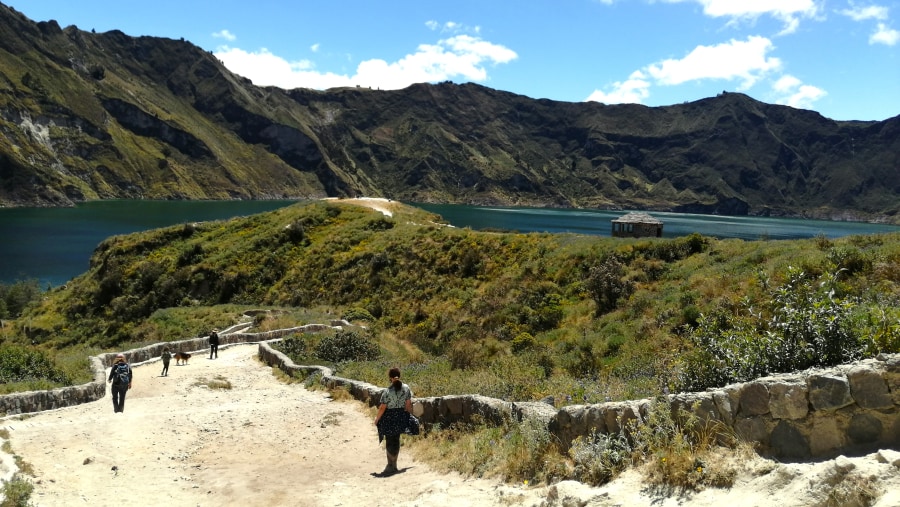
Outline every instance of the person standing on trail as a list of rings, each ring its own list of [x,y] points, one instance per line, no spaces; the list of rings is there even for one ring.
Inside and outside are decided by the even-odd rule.
[[[214,328],[211,332],[209,336],[210,354],[210,359],[217,358],[217,353],[219,344],[219,340],[218,329]]]
[[[164,347],[161,357],[163,365],[163,370],[162,368],[161,376],[167,376],[170,362],[172,355],[168,347]]]
[[[119,353],[116,356],[108,378],[108,383],[111,383],[111,394],[115,413],[120,413],[124,412],[124,404],[127,391],[131,388],[133,377],[133,373],[130,365],[126,362],[124,354]]]
[[[410,432],[410,425],[412,417],[412,393],[408,385],[400,381],[400,368],[391,368],[388,373],[389,379],[391,383],[390,387],[382,391],[379,409],[374,423],[378,429],[379,441],[386,438],[386,449],[387,465],[381,475],[386,476],[392,475],[398,472],[397,461],[400,449],[400,435],[405,432]],[[416,428],[413,434],[419,433]]]

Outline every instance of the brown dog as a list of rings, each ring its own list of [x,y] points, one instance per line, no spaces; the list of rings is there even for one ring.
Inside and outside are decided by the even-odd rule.
[[[173,354],[173,356],[176,360],[176,365],[182,364],[182,363],[186,365],[191,356],[191,354],[190,353],[180,352],[180,351]]]

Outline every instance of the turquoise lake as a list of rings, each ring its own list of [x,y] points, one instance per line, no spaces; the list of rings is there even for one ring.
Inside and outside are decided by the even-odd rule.
[[[74,208],[1,208],[0,214],[0,282],[7,283],[25,279],[37,279],[44,285],[59,286],[87,270],[90,256],[97,245],[107,237],[177,224],[252,215],[293,204],[298,201],[102,201],[82,204]],[[900,231],[897,226],[851,222],[661,213],[651,214],[664,221],[664,237],[676,237],[697,232],[709,237],[753,239],[799,239],[821,235],[832,238],[858,234],[869,234]],[[524,232],[567,232],[603,236],[610,236],[611,220],[625,214],[621,211],[523,208],[412,204],[440,215],[454,226],[476,229],[500,229]]]

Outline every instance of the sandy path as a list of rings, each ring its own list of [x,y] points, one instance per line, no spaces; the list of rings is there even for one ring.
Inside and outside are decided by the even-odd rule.
[[[256,344],[222,348],[216,361],[197,354],[187,366],[170,365],[169,377],[160,377],[161,364],[157,361],[135,366],[135,385],[126,398],[125,413],[114,414],[110,396],[89,404],[4,420],[0,425],[8,429],[12,450],[33,466],[35,472],[33,502],[40,506],[106,505],[189,506],[261,505],[269,506],[528,505],[538,502],[538,490],[523,491],[493,482],[436,473],[404,452],[399,463],[404,472],[388,478],[373,476],[384,468],[384,450],[379,445],[371,417],[358,402],[333,402],[325,393],[306,390],[302,385],[287,385],[275,379],[270,368],[256,360]],[[198,380],[224,376],[234,386],[229,390],[216,390],[197,384]]]
[[[548,487],[519,488],[490,481],[440,474],[402,451],[399,464],[404,472],[388,478],[374,476],[384,468],[384,449],[378,446],[371,415],[357,402],[336,402],[324,393],[282,383],[256,358],[257,344],[221,348],[217,361],[199,354],[186,366],[171,365],[169,377],[158,377],[162,365],[157,361],[135,366],[135,385],[127,396],[125,413],[114,415],[110,397],[85,405],[0,420],[0,426],[9,431],[11,448],[34,468],[34,506],[117,506],[124,503],[140,506],[441,506],[525,506],[550,505],[695,507],[779,505],[783,507],[827,505],[834,486],[852,476],[863,477],[881,492],[875,507],[900,507],[900,453],[892,451],[814,463],[782,464],[755,459],[729,490],[710,489],[689,495],[649,489],[639,471],[629,471],[612,483],[596,489],[570,482],[560,484],[556,495]],[[198,382],[221,376],[233,384],[231,390],[211,390]],[[563,501],[570,494],[579,500]]]

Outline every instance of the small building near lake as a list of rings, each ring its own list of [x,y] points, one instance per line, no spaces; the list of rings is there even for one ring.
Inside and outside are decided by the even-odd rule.
[[[663,225],[662,221],[644,212],[631,212],[623,216],[612,220],[612,237],[662,237]]]

